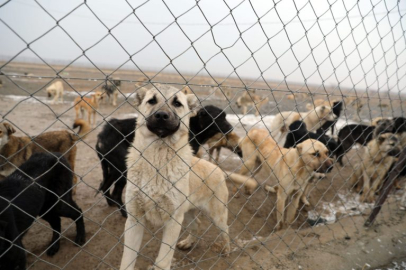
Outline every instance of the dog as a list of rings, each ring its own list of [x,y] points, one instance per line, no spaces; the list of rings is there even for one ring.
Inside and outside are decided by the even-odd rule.
[[[301,112],[289,111],[282,112],[276,115],[271,124],[269,128],[271,132],[273,137],[282,145],[285,143],[283,141],[285,136],[288,131],[289,126],[294,122],[298,120],[302,120],[306,125],[307,129],[310,131],[315,131],[321,127],[326,121],[333,121],[337,118],[332,111],[331,107],[325,106],[319,106],[313,110],[305,113]]]
[[[366,150],[362,156],[362,160],[352,176],[350,182],[351,186],[356,188],[359,193],[361,185],[362,187],[362,195],[360,199],[363,202],[374,203],[374,196],[376,192],[383,183],[384,178],[391,167],[397,160],[396,156],[401,152],[398,139],[393,133],[386,133],[378,136],[369,142],[366,146]]]
[[[73,129],[79,127],[79,131],[78,134],[74,134],[66,130],[60,131],[52,131],[43,133],[34,137],[18,137],[13,135],[16,131],[12,125],[5,122],[0,124],[0,177],[7,177],[25,162],[29,159],[32,154],[38,152],[60,152],[68,160],[73,172],[75,167],[76,152],[77,150],[76,143],[80,140],[85,138],[90,130],[88,123],[83,120],[79,119],[74,122]],[[75,174],[73,178],[74,184],[77,185],[77,178]],[[73,193],[75,193],[76,188],[74,187]]]
[[[88,116],[88,121],[91,126],[94,127],[96,123],[96,114],[97,110],[99,107],[99,103],[103,96],[103,93],[97,91],[93,94],[91,94],[90,98],[80,96],[75,98],[74,103],[74,105],[76,113],[76,119],[79,119],[79,110],[81,113],[83,119],[84,117],[84,110],[87,110]],[[93,116],[93,123],[92,125],[91,118],[92,114]]]
[[[396,129],[392,120],[387,119],[385,120],[381,120],[378,127],[364,125],[358,124],[352,124],[345,126],[339,131],[338,136],[338,140],[340,147],[336,151],[339,164],[342,166],[344,165],[342,160],[345,154],[350,151],[355,144],[359,144],[363,146],[367,145],[372,139],[380,134],[387,133],[392,133],[394,129]]]
[[[329,156],[329,152],[325,145],[318,141],[311,139],[306,140],[298,145],[295,149],[280,148],[267,130],[259,129],[251,129],[248,133],[246,137],[241,140],[240,145],[243,152],[244,163],[239,173],[241,175],[246,175],[250,172],[254,172],[254,176],[263,168],[266,170],[268,175],[274,175],[277,179],[279,183],[277,190],[277,222],[276,229],[282,229],[287,224],[291,224],[294,220],[298,207],[299,201],[305,190],[309,181],[317,174],[324,174],[331,167],[333,163]],[[284,213],[287,199],[291,199],[291,203],[287,207],[286,219]]]
[[[102,92],[104,92],[107,96],[109,100],[108,101],[109,103],[111,100],[111,105],[113,106],[117,106],[117,101],[118,93],[120,89],[121,85],[121,81],[119,80],[111,80],[110,79],[111,83],[105,82],[107,83],[102,86]],[[107,101],[107,99],[105,100]]]
[[[341,114],[341,112],[343,108],[343,102],[341,101],[335,101],[337,102],[333,102],[332,108],[333,112],[336,117],[336,119],[332,121],[327,121],[318,129],[316,133],[325,135],[328,131],[330,128],[331,130],[331,135],[334,135],[334,132],[335,126]]]
[[[35,221],[35,217],[40,216],[49,223],[53,231],[52,239],[47,249],[47,255],[52,256],[58,252],[60,247],[61,221],[60,217],[68,217],[75,221],[76,225],[76,234],[75,243],[81,247],[86,241],[85,227],[82,212],[73,199],[71,190],[73,177],[70,165],[64,157],[59,153],[35,153],[16,171],[0,182],[0,234],[2,238],[0,241],[0,269],[25,269],[26,257],[22,241],[24,235]]]
[[[283,147],[288,148],[296,147],[298,144],[303,142],[308,139],[313,139],[322,142],[326,146],[329,151],[329,156],[331,157],[335,156],[337,150],[339,146],[336,141],[332,138],[326,135],[314,133],[307,130],[306,125],[303,121],[298,120],[293,123],[289,126],[289,131],[285,143]],[[331,172],[332,167],[327,171],[327,172]]]
[[[54,104],[58,102],[58,99],[60,99],[60,102],[63,103],[63,98],[64,90],[63,83],[60,81],[56,81],[46,88],[46,91],[49,98],[53,97],[52,104]]]
[[[237,99],[236,104],[238,108],[242,108],[242,115],[246,115],[248,106],[252,106],[256,111],[255,116],[258,116],[260,112],[259,112],[261,107],[269,102],[269,98],[267,97],[262,97],[256,94],[249,91],[246,91]]]
[[[228,217],[227,203],[228,199],[228,191],[223,172],[216,166],[210,162],[193,157],[189,143],[189,120],[198,106],[198,101],[195,95],[187,95],[175,88],[168,86],[160,86],[159,89],[139,89],[136,94],[135,105],[141,116],[137,120],[137,126],[133,143],[134,148],[130,148],[127,158],[128,178],[125,199],[128,215],[125,227],[124,239],[125,245],[120,269],[134,269],[143,236],[144,228],[148,228],[147,223],[163,229],[162,243],[154,267],[158,269],[170,269],[171,263],[185,214],[194,209],[198,208],[205,211],[212,219],[214,223],[221,231],[221,243],[219,249],[223,254],[227,254],[230,250],[227,221]],[[183,249],[190,248],[196,239],[197,222],[191,226],[193,232],[184,240],[179,242],[177,247]]]
[[[208,140],[207,142],[209,150],[209,161],[213,163],[213,157],[217,165],[218,161],[219,163],[220,152],[223,147],[228,149],[236,153],[241,157],[242,157],[242,152],[239,146],[239,143],[240,137],[233,131],[225,135],[219,133]],[[217,150],[217,155],[215,159],[214,157],[214,151]]]

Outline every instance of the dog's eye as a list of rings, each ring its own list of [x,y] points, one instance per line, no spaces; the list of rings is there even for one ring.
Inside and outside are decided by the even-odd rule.
[[[314,154],[313,152],[313,156],[318,157],[320,156],[320,153],[319,152],[315,152]]]
[[[158,104],[157,103],[156,97],[154,97],[146,102],[149,104],[152,105]]]
[[[176,99],[173,101],[173,105],[176,107],[180,107],[183,106],[182,103],[181,103],[177,100]]]

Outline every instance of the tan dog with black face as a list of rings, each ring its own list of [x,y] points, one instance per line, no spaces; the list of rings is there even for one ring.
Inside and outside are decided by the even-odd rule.
[[[324,106],[319,106],[312,110],[308,112],[302,112],[288,111],[282,112],[276,115],[271,124],[269,128],[271,130],[273,138],[279,142],[282,146],[284,143],[283,138],[284,140],[291,124],[296,121],[299,120],[303,121],[306,125],[308,130],[314,132],[318,129],[327,121],[334,121],[337,117],[333,112],[331,107],[322,105]]]
[[[206,212],[213,222],[221,231],[221,244],[218,249],[224,253],[230,252],[227,220],[228,216],[227,204],[228,198],[228,191],[223,172],[216,166],[207,161],[193,157],[191,148],[189,144],[189,118],[195,114],[198,103],[195,95],[185,95],[181,90],[163,85],[159,85],[159,91],[154,88],[148,90],[144,88],[138,90],[135,99],[135,105],[140,114],[137,121],[135,138],[127,158],[128,177],[125,200],[128,216],[125,226],[125,246],[120,269],[134,269],[137,257],[142,241],[144,229],[149,224],[163,229],[162,243],[154,267],[158,269],[170,269],[171,263],[182,226],[185,214],[192,214],[197,207]],[[183,249],[189,248],[194,244],[198,223],[196,219],[189,227],[192,232],[185,240],[179,242],[177,247]]]
[[[282,229],[285,224],[290,224],[294,221],[300,198],[305,190],[309,181],[314,177],[321,177],[333,163],[329,156],[329,152],[325,145],[318,141],[309,139],[297,145],[297,148],[292,148],[288,149],[279,147],[276,142],[272,139],[267,130],[259,129],[252,129],[242,141],[240,146],[243,153],[244,164],[239,173],[246,176],[249,172],[257,173],[263,168],[266,170],[268,175],[273,175],[279,182],[277,190],[277,229]],[[291,198],[290,203],[287,207],[286,220],[284,216],[286,200]],[[265,188],[270,190],[273,188]]]
[[[396,135],[389,133],[379,135],[367,144],[367,145],[360,164],[358,168],[354,173],[351,178],[350,184],[359,192],[362,186],[363,193],[360,200],[364,202],[373,203],[374,199],[375,193],[383,183],[385,176],[392,165],[397,159],[395,156],[401,152],[399,140]]]

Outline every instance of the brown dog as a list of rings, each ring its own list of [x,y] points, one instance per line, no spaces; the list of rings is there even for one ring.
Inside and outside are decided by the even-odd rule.
[[[75,98],[74,102],[75,106],[76,115],[76,119],[79,119],[79,112],[80,110],[82,114],[82,118],[84,118],[84,110],[87,110],[88,114],[88,122],[93,126],[95,126],[96,122],[96,112],[99,107],[99,103],[100,101],[103,97],[103,93],[97,91],[93,94],[92,94],[90,98],[86,97],[82,97],[80,96]],[[91,115],[93,115],[93,125],[91,122]]]
[[[79,127],[79,133],[76,135],[66,130],[46,132],[32,138],[30,137],[18,137],[11,134],[17,132],[12,125],[8,123],[0,123],[0,178],[6,177],[16,170],[20,166],[29,159],[32,154],[38,152],[59,152],[68,160],[74,172],[75,161],[77,148],[75,144],[79,140],[85,138],[90,129],[89,125],[86,121],[78,119],[74,124],[74,128]],[[77,177],[74,175],[73,183],[77,184]]]
[[[245,91],[237,100],[236,103],[238,108],[242,108],[242,113],[244,116],[247,112],[247,107],[252,106],[256,111],[255,116],[258,116],[260,108],[267,103],[268,103],[269,99],[268,96],[264,98],[260,96],[249,91]]]
[[[240,146],[242,148],[244,163],[242,168],[240,174],[245,175],[251,172],[257,173],[264,167],[268,175],[274,175],[279,182],[277,190],[277,229],[283,228],[285,223],[290,224],[294,221],[300,198],[305,190],[308,183],[315,175],[322,175],[333,164],[332,160],[328,157],[329,152],[325,145],[318,141],[309,139],[297,145],[297,148],[280,148],[272,138],[267,130],[257,129],[251,129],[245,138],[241,141]],[[286,201],[288,198],[291,202],[287,207],[286,220],[284,214]],[[273,188],[266,188],[269,190]]]
[[[222,133],[217,134],[208,140],[207,143],[209,147],[209,162],[213,162],[213,157],[216,163],[218,163],[220,155],[221,148],[223,147],[228,149],[239,154],[241,150],[240,150],[238,145],[239,143],[240,138],[235,132],[231,132],[225,135],[221,134]],[[217,151],[217,156],[214,158],[214,152],[216,149]]]
[[[362,186],[363,193],[360,200],[370,203],[374,203],[374,197],[375,193],[383,183],[383,181],[388,171],[397,159],[395,156],[400,153],[399,142],[397,136],[391,133],[385,133],[370,141],[367,145],[360,164],[358,168],[351,177],[350,185],[358,192],[360,192]]]

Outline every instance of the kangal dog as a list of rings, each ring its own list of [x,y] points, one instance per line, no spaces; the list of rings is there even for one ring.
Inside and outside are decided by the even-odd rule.
[[[333,112],[331,107],[322,105],[324,106],[319,106],[312,110],[308,112],[304,112],[286,111],[276,115],[271,124],[270,129],[272,133],[273,138],[278,141],[279,145],[284,145],[284,140],[291,124],[296,121],[300,120],[304,122],[308,130],[314,132],[318,129],[327,121],[334,121],[337,117]]]
[[[163,228],[163,235],[159,253],[154,265],[156,269],[170,269],[171,263],[184,218],[186,213],[194,215],[197,208],[206,212],[213,222],[221,231],[221,241],[217,246],[219,251],[226,254],[230,251],[227,220],[228,216],[227,202],[228,198],[228,191],[223,172],[216,166],[207,161],[193,157],[191,148],[188,143],[189,133],[189,119],[195,113],[198,102],[194,95],[186,95],[181,91],[172,87],[161,85],[159,91],[154,88],[147,90],[143,88],[138,90],[135,99],[135,103],[140,115],[137,121],[135,138],[127,156],[128,179],[125,200],[128,214],[124,234],[125,246],[120,269],[134,269],[142,241],[144,228],[151,225],[157,228]],[[195,220],[189,227],[192,232],[186,239],[178,243],[177,247],[181,249],[188,249],[196,242],[196,231],[199,223]]]
[[[60,81],[56,81],[46,88],[46,91],[49,98],[53,97],[52,104],[54,104],[58,102],[58,99],[60,99],[60,102],[63,103],[63,98],[64,90],[63,83]]]
[[[374,202],[375,193],[379,190],[387,173],[393,164],[397,160],[396,156],[400,153],[399,141],[396,135],[390,133],[387,133],[379,135],[368,143],[358,168],[354,173],[351,178],[350,184],[359,192],[362,186],[363,193],[360,200],[370,203]]]
[[[308,184],[314,177],[319,178],[324,177],[324,173],[331,167],[333,163],[329,157],[329,152],[325,145],[318,141],[309,139],[297,145],[297,147],[288,149],[279,147],[276,142],[272,139],[267,130],[261,129],[251,129],[246,137],[241,141],[240,146],[242,148],[244,163],[239,173],[245,175],[252,171],[254,175],[263,168],[267,170],[267,174],[275,176],[279,183],[276,187],[267,186],[266,189],[272,192],[277,192],[277,229],[282,229],[285,224],[290,224],[294,222],[300,199],[305,191]],[[290,198],[290,202],[286,208],[286,220],[284,215],[286,202]]]

